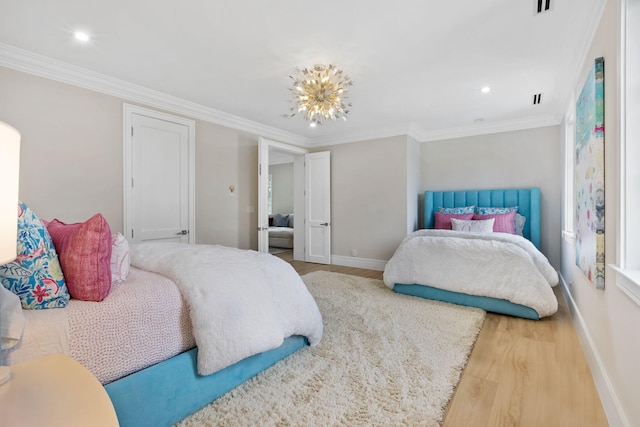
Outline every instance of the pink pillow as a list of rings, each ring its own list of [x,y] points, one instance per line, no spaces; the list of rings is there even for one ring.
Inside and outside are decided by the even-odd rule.
[[[474,217],[474,213],[464,214],[447,214],[439,212],[435,212],[435,224],[434,229],[445,229],[452,230],[451,220],[452,218],[456,219],[465,220],[470,220]]]
[[[84,223],[66,224],[56,219],[52,220],[47,227],[59,257],[63,273],[72,298],[87,301],[102,301],[109,293],[112,281],[110,264],[112,249],[112,238],[110,228],[107,222],[101,214],[96,214]]]
[[[502,232],[511,234],[515,234],[515,217],[518,211],[514,211],[507,213],[503,214],[499,214],[481,215],[475,214],[473,217],[474,220],[484,220],[494,218],[495,220],[493,228],[493,232]]]

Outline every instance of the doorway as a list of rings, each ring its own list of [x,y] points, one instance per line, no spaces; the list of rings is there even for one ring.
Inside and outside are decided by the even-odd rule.
[[[282,158],[287,155],[292,160],[293,192],[293,248],[293,259],[297,260],[327,264],[331,264],[331,256],[330,239],[331,233],[330,210],[330,172],[329,153],[309,153],[307,149],[273,141],[260,137],[259,141],[258,172],[259,177],[258,204],[258,231],[259,251],[266,253],[269,249],[269,166],[271,156]],[[276,215],[280,212],[274,212],[272,207],[272,214]]]

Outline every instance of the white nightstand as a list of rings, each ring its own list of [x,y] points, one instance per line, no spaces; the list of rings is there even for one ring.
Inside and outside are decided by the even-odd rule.
[[[115,411],[106,391],[95,377],[79,363],[65,355],[55,354],[11,366],[11,379],[0,387],[0,420],[3,427],[56,426],[74,427],[72,426],[115,427],[119,425]]]

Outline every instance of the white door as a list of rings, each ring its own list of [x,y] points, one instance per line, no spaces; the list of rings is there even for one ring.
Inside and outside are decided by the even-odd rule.
[[[269,251],[268,220],[268,184],[269,162],[269,142],[260,136],[258,149],[259,153],[258,166],[258,183],[259,187],[258,192],[258,251],[265,253]]]
[[[331,264],[331,221],[330,198],[330,151],[305,154],[306,182],[306,230],[305,261],[324,264]]]
[[[193,225],[194,221],[193,184],[193,154],[195,142],[195,125],[193,121],[133,106],[125,105],[125,227],[128,237],[132,242],[155,241],[168,241],[188,243],[194,243]]]

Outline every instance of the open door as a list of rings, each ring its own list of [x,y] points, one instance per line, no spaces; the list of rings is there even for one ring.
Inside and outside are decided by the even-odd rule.
[[[331,264],[331,220],[330,197],[330,152],[309,153],[305,155],[305,162],[306,176],[305,183],[306,227],[305,261],[324,264]]]

